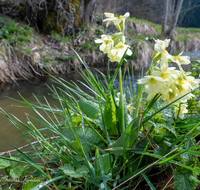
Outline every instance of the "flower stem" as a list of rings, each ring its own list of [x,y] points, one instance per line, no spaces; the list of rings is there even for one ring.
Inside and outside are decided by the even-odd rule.
[[[122,75],[121,66],[119,69],[119,76],[120,90],[120,101],[121,115],[121,119],[122,123],[121,121],[120,131],[121,135],[125,130],[124,115],[123,99],[123,88],[122,79]]]

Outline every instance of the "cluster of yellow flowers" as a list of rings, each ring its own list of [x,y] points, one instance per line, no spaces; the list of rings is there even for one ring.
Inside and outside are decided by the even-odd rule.
[[[165,106],[185,94],[189,93],[174,104],[173,105],[175,109],[175,118],[179,113],[179,117],[183,119],[184,118],[184,114],[188,112],[187,107],[187,100],[188,100],[195,96],[189,92],[195,88],[199,87],[200,80],[188,75],[191,73],[186,73],[183,69],[181,65],[186,65],[190,63],[190,58],[187,56],[182,56],[182,52],[177,56],[173,56],[169,54],[166,50],[170,43],[170,39],[165,39],[164,41],[157,39],[155,44],[154,49],[153,58],[155,62],[155,65],[151,65],[147,75],[143,78],[138,80],[138,84],[146,84],[145,90],[148,94],[147,100],[152,99],[157,93],[161,93],[161,99],[165,102],[161,105]],[[100,44],[100,50],[107,54],[111,62],[120,62],[126,50],[126,55],[132,55],[132,51],[130,50],[130,46],[125,44],[125,38],[124,34],[125,26],[125,22],[126,18],[128,18],[130,14],[127,12],[124,16],[120,15],[119,17],[115,17],[113,13],[104,13],[107,18],[102,21],[107,23],[106,28],[111,21],[115,26],[119,32],[112,35],[101,35],[101,39],[96,39],[95,42]],[[178,71],[175,67],[169,67],[169,62],[174,62],[178,65],[179,69]],[[160,67],[156,66],[160,65]]]
[[[125,38],[124,34],[125,24],[125,19],[129,17],[130,14],[128,12],[123,16],[115,17],[113,13],[104,13],[107,18],[102,21],[104,22],[108,21],[107,22],[106,28],[108,26],[110,22],[113,22],[115,26],[120,32],[116,33],[112,35],[101,35],[101,39],[97,39],[96,38],[95,43],[101,43],[100,48],[100,50],[104,52],[105,54],[108,53],[108,57],[109,57],[111,62],[120,62],[120,61],[124,54],[126,50],[127,48],[127,50],[126,54],[130,56],[131,54],[132,56],[132,51],[130,50],[128,45],[125,44]]]
[[[162,105],[164,106],[170,103],[185,94],[198,87],[199,87],[200,80],[188,75],[191,73],[186,73],[183,69],[181,65],[186,65],[190,63],[190,58],[187,56],[182,56],[182,53],[177,56],[173,56],[169,54],[166,50],[171,40],[167,39],[163,41],[158,39],[159,40],[155,40],[156,43],[154,47],[154,52],[153,57],[156,61],[156,65],[151,67],[148,72],[148,75],[143,78],[138,80],[138,84],[143,84],[147,83],[145,87],[145,91],[149,94],[147,98],[149,100],[154,97],[157,93],[161,93],[161,97],[164,102]],[[174,104],[175,110],[175,117],[177,118],[178,112],[180,118],[184,119],[184,114],[188,112],[187,107],[187,100],[191,99],[194,95],[190,93],[179,100]],[[168,62],[174,62],[178,64],[179,70],[175,70],[175,67],[169,67]],[[160,67],[156,66],[160,63]],[[179,106],[180,103],[180,108]]]

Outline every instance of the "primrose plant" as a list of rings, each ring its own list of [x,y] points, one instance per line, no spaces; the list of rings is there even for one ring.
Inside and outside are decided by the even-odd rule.
[[[155,40],[154,52],[151,64],[146,76],[138,81],[138,94],[133,88],[131,77],[129,72],[129,86],[123,83],[121,67],[126,55],[132,56],[131,46],[125,44],[125,21],[129,16],[129,12],[122,16],[116,17],[111,13],[105,13],[107,26],[112,22],[118,31],[111,35],[101,35],[100,39],[94,41],[100,45],[100,51],[104,52],[112,62],[119,62],[112,78],[108,70],[108,81],[103,73],[99,72],[103,78],[104,82],[94,75],[88,67],[77,54],[85,68],[85,73],[82,69],[79,71],[85,82],[78,81],[91,92],[85,92],[76,83],[72,83],[51,76],[59,87],[49,87],[53,95],[59,101],[59,106],[52,107],[45,97],[46,104],[42,103],[35,97],[37,104],[31,104],[22,97],[23,101],[19,101],[32,109],[39,117],[27,116],[28,122],[24,123],[0,108],[1,112],[17,127],[33,148],[23,152],[16,148],[19,154],[5,157],[0,156],[0,169],[4,169],[10,178],[21,178],[32,175],[34,179],[40,179],[38,184],[30,184],[29,188],[23,185],[22,189],[38,190],[42,188],[55,189],[85,189],[89,190],[132,189],[166,189],[173,171],[174,184],[169,184],[174,186],[176,190],[194,189],[199,182],[198,177],[200,173],[199,152],[199,146],[195,138],[200,136],[199,127],[200,123],[198,113],[190,114],[187,109],[189,100],[195,96],[190,92],[197,88],[200,82],[183,70],[182,65],[191,63],[188,56],[172,56],[166,50],[171,40]],[[114,80],[119,73],[119,90],[114,89]],[[28,138],[29,135],[38,142],[38,147],[34,146]],[[177,63],[179,70],[169,66],[168,61]],[[143,91],[147,93],[147,103],[144,99]],[[162,110],[169,112],[168,116],[163,114]],[[1,187],[9,187],[5,182]],[[126,95],[130,92],[130,99]],[[184,119],[187,112],[188,119]],[[37,125],[42,127],[38,130]],[[17,166],[12,163],[16,162]]]
[[[159,40],[155,40],[156,44],[154,46],[154,60],[156,60],[153,66],[153,61],[147,73],[149,74],[142,79],[138,79],[138,84],[147,84],[144,91],[148,93],[147,101],[151,99],[158,93],[162,93],[160,98],[165,102],[162,104],[164,106],[170,103],[179,98],[185,94],[188,93],[187,95],[179,100],[173,104],[175,111],[175,118],[177,118],[178,114],[180,118],[184,119],[184,113],[188,113],[187,106],[187,101],[195,96],[189,91],[196,89],[199,85],[200,79],[196,79],[188,73],[184,71],[181,65],[186,65],[190,63],[190,58],[187,56],[182,56],[182,52],[177,56],[173,56],[169,54],[166,50],[169,44],[170,40],[171,39],[167,39],[163,41],[158,39]],[[178,64],[179,70],[175,70],[175,67],[169,67],[168,62],[174,62]],[[160,68],[156,66],[160,63]]]

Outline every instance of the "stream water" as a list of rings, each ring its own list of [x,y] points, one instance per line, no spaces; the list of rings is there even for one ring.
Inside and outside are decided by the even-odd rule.
[[[18,81],[17,84],[7,84],[1,89],[0,102],[1,107],[5,112],[10,113],[14,115],[22,121],[27,123],[27,119],[25,113],[35,116],[33,111],[29,108],[17,107],[17,105],[23,105],[7,97],[13,98],[18,100],[22,100],[18,93],[20,93],[28,102],[32,103],[36,103],[33,93],[42,103],[45,103],[44,96],[46,97],[51,106],[59,105],[58,101],[53,98],[50,93],[51,93],[47,85],[52,86],[52,83],[56,88],[57,84],[53,83],[50,77],[45,77],[41,78],[34,78],[29,81]],[[0,153],[5,151],[14,149],[12,144],[18,147],[27,144],[26,140],[22,136],[18,129],[2,114],[0,112]],[[67,74],[58,76],[68,81],[73,81],[82,80],[81,76],[75,70]]]
[[[40,101],[45,102],[43,96],[47,98],[51,105],[58,105],[58,101],[52,98],[50,91],[46,85],[46,84],[51,85],[52,81],[49,76],[43,78],[36,78],[29,81],[19,81],[18,84],[10,84],[6,85],[1,89],[0,98],[0,107],[5,111],[14,115],[22,121],[25,122],[27,121],[26,115],[24,114],[25,112],[34,115],[33,111],[28,108],[17,107],[12,105],[22,105],[15,101],[8,98],[6,96],[16,99],[20,100],[21,99],[18,92],[28,101],[35,104],[36,101],[32,94],[36,95]],[[28,144],[19,131],[4,115],[0,113],[0,153],[6,151],[14,149],[12,144],[18,147]],[[74,81],[81,80],[81,76],[75,71],[73,71],[60,77],[68,81]],[[200,51],[190,53],[186,53],[183,55],[187,55],[193,58],[196,56],[200,57]],[[106,74],[106,68],[99,69]]]

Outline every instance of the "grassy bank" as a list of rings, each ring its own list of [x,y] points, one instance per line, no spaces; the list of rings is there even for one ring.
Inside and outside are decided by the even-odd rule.
[[[74,48],[81,56],[84,61],[87,61],[88,65],[97,67],[107,65],[107,59],[103,54],[98,52],[98,47],[94,42],[95,38],[100,36],[107,30],[102,22],[103,19],[97,13],[96,20],[96,24],[89,27],[82,27],[75,36],[64,36],[55,32],[46,36],[37,32],[32,28],[25,24],[1,15],[0,20],[1,25],[0,38],[0,51],[1,49],[0,60],[1,64],[0,68],[1,72],[0,79],[1,82],[10,82],[21,79],[26,79],[35,76],[45,75],[45,71],[54,74],[64,73],[77,68],[81,67],[81,63],[77,58],[73,51]],[[141,40],[134,44],[132,48],[134,54],[129,58],[133,67],[136,69],[146,68],[149,62],[153,50],[152,45],[152,38],[165,38],[161,32],[161,26],[144,20],[133,18],[127,20],[127,40],[130,41],[135,38],[139,38],[140,36],[144,36],[148,37],[148,40]],[[183,45],[190,51],[194,51],[197,46],[200,46],[200,42],[193,40],[199,38],[199,33],[200,29],[182,28],[175,28],[175,35],[173,36],[174,44],[176,40],[174,51],[178,49]],[[113,34],[113,26],[108,31]],[[146,52],[141,50],[146,48]]]

